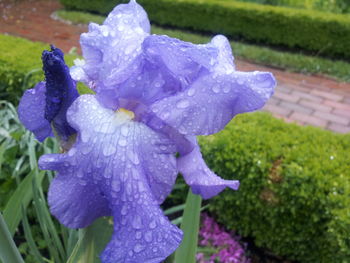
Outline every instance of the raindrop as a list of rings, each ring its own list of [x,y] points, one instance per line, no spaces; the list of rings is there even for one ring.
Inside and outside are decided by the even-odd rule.
[[[123,136],[127,136],[129,132],[129,129],[127,125],[123,125],[121,129],[121,132]]]
[[[133,219],[132,223],[132,227],[135,229],[141,229],[142,227],[142,220],[140,216],[138,215],[136,215]]]
[[[134,247],[134,249],[133,249],[135,253],[138,253],[144,250],[145,248],[146,247],[140,244],[136,244]]]
[[[220,86],[219,85],[215,85],[212,87],[212,91],[215,93],[219,93],[220,91]]]
[[[152,220],[149,225],[149,226],[151,229],[155,229],[157,225],[157,224],[155,220]]]
[[[187,99],[183,99],[181,100],[180,100],[176,103],[176,107],[182,109],[187,108],[190,104],[188,100]]]
[[[120,139],[118,142],[119,145],[123,147],[127,145],[127,141],[124,139]]]
[[[147,242],[151,242],[152,240],[152,232],[151,231],[147,231],[145,234],[145,239]]]
[[[227,94],[228,93],[229,93],[231,89],[229,85],[226,85],[225,87],[224,85],[223,92]]]
[[[195,94],[195,88],[191,88],[187,91],[187,95],[191,97],[192,96]]]

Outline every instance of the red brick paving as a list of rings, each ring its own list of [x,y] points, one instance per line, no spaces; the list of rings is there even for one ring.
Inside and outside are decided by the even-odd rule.
[[[350,83],[341,83],[324,77],[299,74],[286,72],[282,70],[276,69],[254,64],[240,60],[236,60],[238,70],[249,71],[257,70],[264,71],[272,71],[277,79],[278,83],[275,94],[262,110],[270,112],[277,117],[285,119],[288,122],[294,122],[304,125],[312,125],[324,128],[341,133],[350,133]],[[73,47],[79,48],[79,35],[87,30],[87,26],[68,25],[59,21],[52,19],[50,15],[62,6],[55,0],[48,0],[44,1],[32,0],[20,1],[0,0],[0,32],[27,38],[31,40],[40,41],[54,44],[67,52]]]

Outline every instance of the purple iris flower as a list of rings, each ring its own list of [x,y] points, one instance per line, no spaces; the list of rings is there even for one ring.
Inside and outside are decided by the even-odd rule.
[[[97,95],[82,95],[77,98],[59,94],[65,91],[57,84],[57,91],[45,92],[43,83],[25,94],[21,101],[19,112],[22,122],[41,139],[51,134],[48,128],[51,112],[63,112],[69,128],[77,133],[74,144],[65,153],[44,155],[38,160],[41,169],[58,171],[50,186],[48,200],[52,214],[63,224],[71,228],[84,228],[100,216],[114,216],[114,231],[112,239],[100,257],[103,263],[122,262],[161,262],[177,248],[182,238],[182,232],[164,216],[159,206],[170,192],[175,182],[177,175],[180,171],[194,193],[199,194],[204,198],[210,198],[228,187],[236,190],[240,182],[222,179],[209,170],[203,159],[196,139],[196,135],[206,135],[218,132],[237,114],[256,110],[262,107],[272,94],[275,84],[272,74],[264,72],[247,73],[235,71],[230,44],[224,36],[216,36],[206,45],[196,45],[165,36],[151,35],[149,21],[144,9],[132,0],[127,4],[118,5],[109,15],[102,25],[90,24],[88,33],[82,34],[80,40],[84,59],[70,70],[73,80],[85,82]],[[54,71],[47,77],[46,84],[50,83],[51,78],[56,79]],[[62,82],[69,79],[69,74],[61,78]],[[31,108],[28,113],[20,109]],[[44,65],[51,62],[44,60]],[[65,107],[73,101],[72,106]]]

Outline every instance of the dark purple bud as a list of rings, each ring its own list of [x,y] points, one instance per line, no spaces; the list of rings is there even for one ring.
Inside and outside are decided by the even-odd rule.
[[[68,108],[79,95],[76,89],[76,83],[72,79],[70,75],[68,66],[65,64],[63,51],[51,45],[51,51],[44,51],[42,55],[43,69],[45,74],[46,88],[46,95],[45,118],[52,123],[57,133],[63,140],[67,140],[69,136],[75,133],[75,130],[67,123],[66,112]]]

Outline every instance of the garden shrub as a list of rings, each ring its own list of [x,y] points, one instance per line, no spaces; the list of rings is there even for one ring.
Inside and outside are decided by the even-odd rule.
[[[36,83],[45,79],[42,71],[41,54],[44,49],[49,49],[49,45],[43,43],[30,41],[22,38],[0,34],[0,100],[7,100],[17,105],[19,99],[22,95],[24,90],[31,87]],[[74,56],[69,55],[65,58],[71,66]]]
[[[229,229],[238,231],[240,235],[253,237],[256,245],[269,250],[273,253],[300,262],[349,262],[350,254],[350,134],[342,135],[312,127],[303,127],[292,124],[288,124],[276,119],[265,113],[256,113],[238,116],[221,132],[215,135],[200,138],[202,152],[209,167],[224,178],[240,180],[241,184],[239,191],[226,190],[217,197],[210,201],[209,209],[216,217],[218,221]]]
[[[346,15],[333,14],[310,10],[304,10],[273,6],[222,0],[139,0],[148,13],[151,20],[161,25],[166,25],[191,29],[205,32],[220,33],[236,38],[240,38],[258,43],[264,43],[274,45],[279,45],[295,49],[302,49],[323,55],[350,59],[350,17]],[[118,3],[126,1],[116,0],[95,0],[87,2],[83,0],[61,0],[65,7],[71,9],[76,9],[95,12],[106,14]]]

